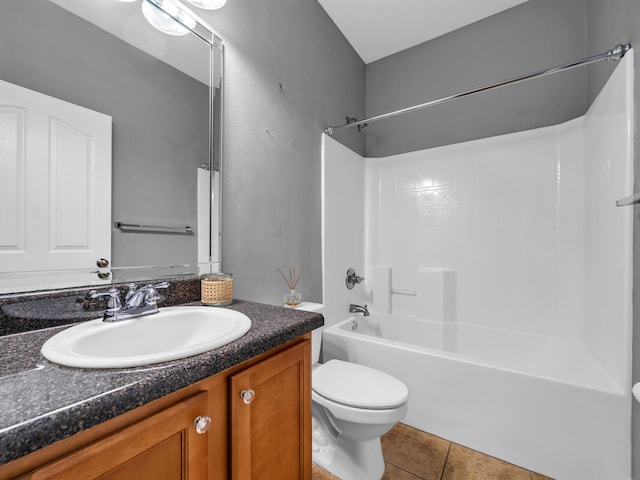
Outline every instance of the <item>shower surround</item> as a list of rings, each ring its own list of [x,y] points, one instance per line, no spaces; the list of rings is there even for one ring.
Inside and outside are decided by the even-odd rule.
[[[412,323],[393,319],[414,319],[415,328],[400,335],[413,341],[389,340],[398,352],[363,351],[336,344],[338,336],[325,335],[324,353],[329,356],[351,355],[350,361],[367,363],[396,375],[411,387],[408,424],[559,479],[628,480],[630,476],[632,208],[615,206],[615,201],[632,193],[633,55],[625,56],[586,115],[559,125],[383,158],[362,158],[326,136],[323,140],[323,238],[324,298],[328,326],[349,318],[348,303],[368,303],[370,310],[389,319],[384,328],[392,332]],[[365,283],[349,291],[344,286],[344,275],[349,266],[364,274]],[[521,384],[528,402],[502,387],[505,383]],[[396,353],[419,345],[421,355]],[[466,387],[479,378],[486,378],[475,391]],[[501,359],[497,364],[482,356],[489,353]],[[464,338],[451,332],[470,332]],[[462,370],[461,361],[474,367]]]

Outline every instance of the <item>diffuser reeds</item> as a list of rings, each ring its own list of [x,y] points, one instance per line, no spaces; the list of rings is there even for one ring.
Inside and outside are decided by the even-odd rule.
[[[289,275],[288,279],[279,267],[278,270],[287,285],[290,290],[295,290],[304,270],[303,266],[297,277],[296,276],[296,268],[294,267],[293,269],[289,269]]]

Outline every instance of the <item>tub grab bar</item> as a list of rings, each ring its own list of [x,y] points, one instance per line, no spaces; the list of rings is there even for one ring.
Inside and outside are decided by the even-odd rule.
[[[410,296],[417,296],[417,292],[415,291],[406,290],[396,289],[391,289],[391,294],[403,295]]]

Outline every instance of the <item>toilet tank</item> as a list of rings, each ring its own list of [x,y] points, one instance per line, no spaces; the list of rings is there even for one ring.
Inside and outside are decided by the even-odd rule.
[[[320,358],[322,336],[323,326],[312,331],[312,354],[311,361],[312,365],[318,363]],[[324,314],[324,305],[322,304],[310,302],[301,302],[298,306],[293,308],[300,310]]]

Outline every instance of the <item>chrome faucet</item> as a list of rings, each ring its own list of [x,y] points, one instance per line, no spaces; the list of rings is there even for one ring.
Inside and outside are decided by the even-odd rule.
[[[138,289],[135,284],[128,284],[129,289],[125,297],[125,304],[123,307],[120,298],[120,291],[116,288],[112,288],[104,292],[92,291],[87,295],[92,298],[97,298],[103,296],[110,296],[107,304],[107,308],[104,314],[103,321],[108,322],[113,322],[145,315],[153,314],[158,312],[157,301],[161,298],[157,290],[161,288],[166,288],[170,285],[167,281],[154,285],[148,284]]]
[[[368,310],[368,306],[366,305],[363,306],[354,304],[350,304],[349,308],[349,312],[352,313],[363,313],[363,316],[369,316],[370,314]]]

